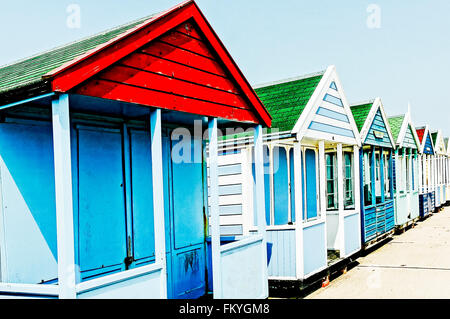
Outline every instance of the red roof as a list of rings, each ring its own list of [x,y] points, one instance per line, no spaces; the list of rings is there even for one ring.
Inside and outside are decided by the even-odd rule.
[[[70,92],[150,106],[227,119],[261,124],[270,127],[271,117],[242,73],[194,1],[188,0],[150,19],[130,30],[99,46],[76,59],[47,74],[46,78],[51,81],[52,90],[58,92]]]

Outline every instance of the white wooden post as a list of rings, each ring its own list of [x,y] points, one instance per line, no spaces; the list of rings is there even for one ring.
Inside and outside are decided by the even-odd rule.
[[[344,188],[343,165],[343,150],[342,145],[340,142],[337,146],[337,175],[338,183],[337,187],[338,195],[338,234],[339,242],[340,256],[343,257],[346,255],[345,246],[344,220]]]
[[[213,296],[215,299],[219,299],[223,298],[222,281],[220,267],[221,262],[220,241],[220,218],[219,213],[218,166],[218,159],[217,122],[217,118],[211,118],[208,122],[209,145],[210,175],[210,184],[209,193],[210,197],[211,235],[211,248],[213,271]]]
[[[417,160],[418,170],[418,184],[419,194],[422,193],[423,176],[422,175],[422,155],[418,155],[417,157],[416,155]]]
[[[426,155],[425,157],[426,165],[426,176],[427,180],[426,185],[426,192],[429,193],[431,189],[431,174],[430,159],[430,155]]]
[[[328,233],[326,220],[327,204],[326,206],[327,201],[326,194],[326,172],[325,149],[325,144],[323,140],[319,140],[319,144],[319,192],[320,208],[321,214],[320,218],[324,225],[324,239],[325,247],[323,247],[327,252],[328,241],[327,243],[328,237]],[[328,261],[328,257],[326,253],[325,255],[324,264],[326,265]],[[339,226],[338,229],[339,232]]]
[[[323,140],[322,140],[320,141],[319,142],[319,174],[319,199],[321,216],[319,217],[322,219],[326,219],[326,184],[326,176],[325,149],[325,145]]]
[[[361,212],[361,203],[360,182],[360,159],[359,148],[356,144],[353,148],[353,153],[354,173],[354,177],[352,182],[353,184],[354,193],[355,209],[356,212]],[[361,230],[361,218],[358,218],[358,225],[359,223],[358,229]],[[359,243],[361,243],[361,235],[362,237],[361,231],[359,231]]]
[[[300,142],[294,143],[294,183],[295,187],[294,189],[295,211],[295,225],[296,233],[295,231],[296,245],[296,275],[298,279],[302,279],[304,275],[303,248],[303,205],[302,174],[303,164],[301,156],[301,146]]]
[[[166,259],[165,236],[165,224],[164,203],[163,184],[164,186],[163,175],[163,168],[162,163],[163,159],[162,148],[162,135],[161,112],[160,108],[151,112],[150,117],[151,150],[152,162],[153,203],[154,213],[155,254],[155,262],[160,263],[162,268],[160,282],[160,286],[161,298],[167,298],[167,270]]]
[[[269,178],[270,184],[269,182],[270,192],[270,202],[269,200],[270,208],[270,214],[269,225],[273,225],[275,220],[275,209],[274,182],[274,146],[271,144],[268,145],[269,155]],[[276,153],[279,154],[279,152]]]
[[[259,235],[263,236],[263,242],[262,240],[263,249],[262,256],[263,274],[262,278],[263,282],[263,288],[267,297],[268,295],[268,282],[267,278],[268,276],[267,257],[267,244],[266,229],[265,206],[264,174],[263,149],[263,134],[261,125],[256,125],[254,132],[255,167],[256,197],[256,208],[258,232]]]
[[[66,299],[72,299],[76,298],[76,274],[74,244],[73,213],[72,186],[71,149],[69,105],[69,95],[63,94],[52,101],[53,150],[54,154],[55,191],[56,205],[57,237],[58,271],[58,278],[59,298]]]

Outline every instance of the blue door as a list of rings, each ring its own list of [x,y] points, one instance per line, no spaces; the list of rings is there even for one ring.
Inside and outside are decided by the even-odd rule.
[[[133,244],[133,266],[140,266],[154,261],[155,256],[154,223],[153,198],[152,166],[150,133],[145,130],[130,129],[128,133],[130,151],[131,197]]]
[[[122,154],[122,135],[120,129],[107,129],[81,126],[77,127],[78,143],[78,213],[76,220],[78,228],[78,260],[83,278],[124,270],[124,259],[127,254],[124,188]]]
[[[165,191],[166,215],[166,237],[168,273],[168,298],[197,298],[205,294],[206,290],[205,237],[205,230],[203,168],[203,160],[195,164],[194,159],[198,158],[202,159],[202,140],[191,140],[171,141],[167,136],[163,140]],[[177,143],[184,143],[181,147],[184,151],[189,150],[191,155],[191,160],[179,162],[177,154],[172,153],[175,144],[179,150],[181,146]]]

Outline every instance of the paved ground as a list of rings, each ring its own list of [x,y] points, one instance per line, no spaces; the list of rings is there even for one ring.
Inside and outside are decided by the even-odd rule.
[[[318,298],[408,298],[450,298],[450,208],[445,208],[445,210],[432,216],[404,233],[396,236],[391,241],[364,257],[357,259],[358,265],[334,280],[326,287],[315,291],[306,297],[307,299]]]

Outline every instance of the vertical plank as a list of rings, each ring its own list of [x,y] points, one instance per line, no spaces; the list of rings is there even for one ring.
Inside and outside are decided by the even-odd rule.
[[[384,160],[384,150],[381,146],[380,148],[380,180],[381,198],[381,202],[384,203],[385,201],[385,179]]]
[[[275,223],[275,205],[274,184],[274,146],[270,144],[268,145],[269,155],[269,178],[270,184],[269,182],[270,188],[270,202],[269,200],[270,206],[270,225],[274,225]],[[277,154],[279,154],[278,151]]]
[[[354,175],[353,184],[354,192],[355,210],[356,212],[360,212],[361,217],[362,216],[361,209],[361,193],[360,188],[362,183],[360,180],[360,162],[359,149],[357,145],[356,144],[353,148]],[[361,218],[358,218],[359,239],[358,243],[360,249],[361,246],[362,235],[361,232]]]
[[[423,182],[422,171],[422,155],[419,155],[417,159],[418,171],[418,184],[419,194],[422,193],[422,186]],[[417,155],[416,156],[417,158]]]
[[[219,299],[223,298],[221,270],[220,241],[220,220],[219,213],[218,166],[218,153],[217,130],[217,118],[210,118],[208,122],[209,146],[209,157],[210,163],[209,167],[210,171],[210,195],[211,237],[211,247],[213,271],[213,296],[215,299]]]
[[[370,167],[371,177],[372,199],[372,205],[375,206],[376,204],[376,185],[375,180],[376,176],[375,171],[376,167],[375,150],[375,146],[372,146],[372,150],[370,162]]]
[[[326,176],[325,149],[325,145],[323,140],[319,141],[319,162],[318,160],[319,168],[319,190],[320,216],[321,219],[326,219],[326,201],[327,203],[326,194]]]
[[[76,298],[76,282],[75,263],[74,240],[73,217],[72,182],[70,134],[69,99],[68,94],[63,94],[52,101],[52,115],[53,137],[54,159],[56,208],[57,230],[58,273],[58,278],[59,298],[64,299],[72,299]]]
[[[266,298],[268,295],[268,282],[267,278],[268,272],[268,268],[266,267],[267,261],[267,248],[266,250],[267,242],[266,230],[265,207],[264,173],[263,144],[263,133],[261,125],[257,125],[254,130],[255,170],[256,192],[256,207],[257,219],[258,233],[263,236],[263,243],[262,261],[263,270],[261,279],[263,282],[265,294]]]
[[[126,221],[132,221],[132,211],[131,188],[132,190],[131,181],[131,164],[130,145],[130,141],[128,129],[127,124],[122,124],[123,136],[123,151],[124,173],[125,193]],[[126,222],[126,231],[127,239],[126,237],[127,253],[127,257],[133,257],[133,242],[131,239],[133,232],[132,222]]]
[[[345,246],[344,220],[344,187],[343,182],[344,184],[343,167],[343,148],[341,142],[337,146],[337,175],[338,183],[337,181],[338,195],[338,235],[339,240],[340,256],[342,257],[346,255]]]
[[[296,245],[295,250],[296,254],[295,258],[296,262],[296,276],[298,279],[303,278],[304,274],[303,251],[303,205],[302,201],[303,196],[302,181],[302,169],[301,146],[300,142],[294,143],[294,182],[295,186],[294,189],[295,211],[295,215],[296,219],[295,224],[295,241]]]
[[[155,242],[155,262],[161,264],[162,270],[160,281],[161,285],[161,298],[167,298],[167,272],[165,240],[165,227],[164,198],[163,187],[153,187],[154,226]],[[164,185],[163,174],[163,167],[162,163],[163,159],[162,148],[162,135],[161,112],[160,108],[151,112],[150,117],[151,150],[152,162],[152,179],[153,185]]]

